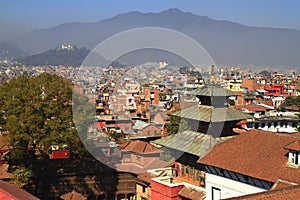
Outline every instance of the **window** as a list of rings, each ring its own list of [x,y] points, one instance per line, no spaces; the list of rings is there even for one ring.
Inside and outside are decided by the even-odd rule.
[[[142,192],[145,193],[146,191],[146,187],[144,186],[142,186]]]
[[[212,200],[220,200],[221,198],[221,190],[219,188],[213,187],[212,188]]]
[[[150,131],[147,131],[147,135],[150,136]]]
[[[291,152],[291,162],[296,165],[300,164],[299,163],[298,156],[298,152]]]
[[[268,122],[268,128],[272,127],[271,126],[271,122]]]

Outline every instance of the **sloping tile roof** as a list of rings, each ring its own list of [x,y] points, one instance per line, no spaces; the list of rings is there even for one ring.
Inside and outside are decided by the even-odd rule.
[[[178,193],[178,195],[188,199],[197,200],[201,200],[205,198],[205,193],[199,192],[186,187],[183,187]]]
[[[279,179],[297,183],[300,183],[300,169],[297,169],[286,166],[288,159],[287,154],[288,150],[283,147],[293,142],[300,139],[300,137],[287,134],[282,134],[263,131],[253,129],[245,133],[216,145],[208,154],[198,160],[199,163],[224,169],[246,175],[256,178],[272,182],[276,182]]]
[[[198,96],[237,96],[236,94],[231,91],[226,89],[222,86],[218,85],[207,85],[200,88],[195,89],[197,90],[192,91],[193,94]]]
[[[188,130],[190,131],[179,132],[179,133],[172,135],[151,142],[155,144],[170,148],[183,152],[198,156],[202,156],[205,152],[217,143],[233,137],[226,137],[218,138],[216,139],[207,134],[197,132]]]
[[[290,187],[292,186],[299,185],[295,183],[282,180],[278,179],[280,180],[277,180],[275,184],[272,186],[271,190],[277,190]]]
[[[0,164],[0,179],[12,179],[13,177],[12,173],[10,173],[8,172],[9,164],[3,163],[4,164]]]
[[[87,200],[87,198],[82,195],[74,190],[73,191],[65,194],[60,197],[61,199],[66,200]]]
[[[137,174],[146,173],[147,171],[148,170],[160,168],[163,168],[172,166],[174,164],[174,160],[173,159],[168,162],[158,159],[160,158],[155,158],[151,160],[151,161],[144,165],[140,165],[133,163],[118,163],[114,165],[114,166],[117,171],[126,172]]]
[[[153,175],[152,177],[149,173],[145,172],[146,173],[142,173],[138,175],[138,180],[142,180],[143,182],[150,183],[150,182],[153,177]]]
[[[239,109],[243,109],[243,108],[249,111],[258,112],[262,111],[266,111],[266,108],[264,106],[258,105],[243,105],[241,106],[235,106],[235,108]]]
[[[299,109],[297,105],[293,105],[289,106],[286,106],[285,108],[286,110],[295,111],[299,111]]]
[[[202,105],[193,106],[182,110],[174,112],[172,115],[178,116],[184,118],[189,119],[206,122],[217,122],[232,121],[236,121],[251,118],[253,118],[249,115],[245,114],[238,110],[234,108],[229,107],[219,108],[214,108],[210,106]]]
[[[278,190],[271,190],[263,192],[252,194],[242,196],[238,197],[231,198],[225,199],[228,200],[270,200],[299,200],[300,198],[300,185],[296,185],[298,186],[294,186],[286,188],[285,188]]]
[[[5,199],[13,199],[30,200],[38,200],[38,198],[36,197],[24,190],[19,188],[18,186],[8,183],[4,181],[0,181],[0,192],[3,196],[0,198]]]
[[[2,134],[0,134],[0,151],[7,151],[11,148],[7,145],[9,144],[5,141],[5,136]]]
[[[296,141],[294,141],[286,146],[285,145],[285,149],[290,150],[300,151],[300,140]]]
[[[128,141],[119,145],[119,146],[122,150],[123,151],[138,153],[140,154],[155,153],[161,152],[161,150],[159,148],[155,147],[152,145],[144,141],[138,140],[132,140]]]
[[[165,113],[167,112],[158,112],[154,115],[157,116],[155,115],[160,115],[165,121],[169,120],[169,116]]]

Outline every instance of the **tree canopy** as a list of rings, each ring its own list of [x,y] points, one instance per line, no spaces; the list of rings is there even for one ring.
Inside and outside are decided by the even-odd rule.
[[[43,74],[35,77],[21,76],[0,86],[0,124],[1,132],[5,133],[6,139],[11,148],[11,159],[19,162],[30,164],[30,160],[37,158],[42,158],[51,151],[52,147],[60,149],[67,148],[75,153],[79,153],[84,150],[73,121],[72,110],[72,88],[70,83],[62,77],[55,75]]]
[[[180,132],[187,130],[191,129],[190,128],[187,121],[178,116],[172,115],[170,115],[170,122],[171,123],[167,124],[167,129],[168,135],[172,135],[177,133]]]
[[[284,108],[288,106],[292,106],[294,105],[298,107],[299,110],[300,108],[300,96],[296,97],[291,96],[287,96],[283,104],[280,105],[280,108]]]

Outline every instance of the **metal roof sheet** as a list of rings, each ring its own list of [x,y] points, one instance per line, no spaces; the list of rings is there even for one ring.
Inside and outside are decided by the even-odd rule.
[[[223,86],[217,85],[206,85],[193,91],[194,96],[195,95],[204,96],[220,96],[218,97],[225,96],[238,96],[235,93],[229,90],[224,88]]]
[[[210,106],[202,105],[196,105],[198,106],[194,106],[178,111],[174,112],[172,115],[178,116],[183,118],[201,121],[206,122],[216,122],[235,121],[242,120],[250,118],[253,118],[249,115],[245,114],[238,110],[234,108],[227,107],[221,108],[214,108]]]
[[[233,137],[236,137],[234,136],[226,137],[214,138],[210,135],[202,133],[189,130],[188,131],[180,132],[176,134],[172,135],[153,141],[151,142],[154,144],[174,149],[179,151],[184,152],[201,157],[203,154],[207,152],[207,150],[211,148],[217,143]]]

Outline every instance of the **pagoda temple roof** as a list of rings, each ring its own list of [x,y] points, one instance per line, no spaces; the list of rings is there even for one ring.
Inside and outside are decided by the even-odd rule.
[[[208,134],[187,130],[187,131],[176,133],[178,134],[171,135],[151,142],[154,144],[174,149],[178,151],[185,152],[194,155],[198,156],[202,156],[206,151],[215,145],[215,144],[236,136],[223,137],[215,138],[212,137]]]
[[[192,92],[194,94],[192,95],[201,96],[210,96],[220,97],[224,96],[225,97],[234,96],[238,96],[235,93],[229,90],[224,88],[223,86],[219,85],[205,85],[204,87],[198,88]]]
[[[234,108],[230,107],[215,108],[211,106],[203,105],[197,105],[172,113],[172,115],[178,116],[182,118],[190,119],[205,122],[220,122],[233,121],[237,121],[252,118],[250,115],[245,114],[242,112]]]

